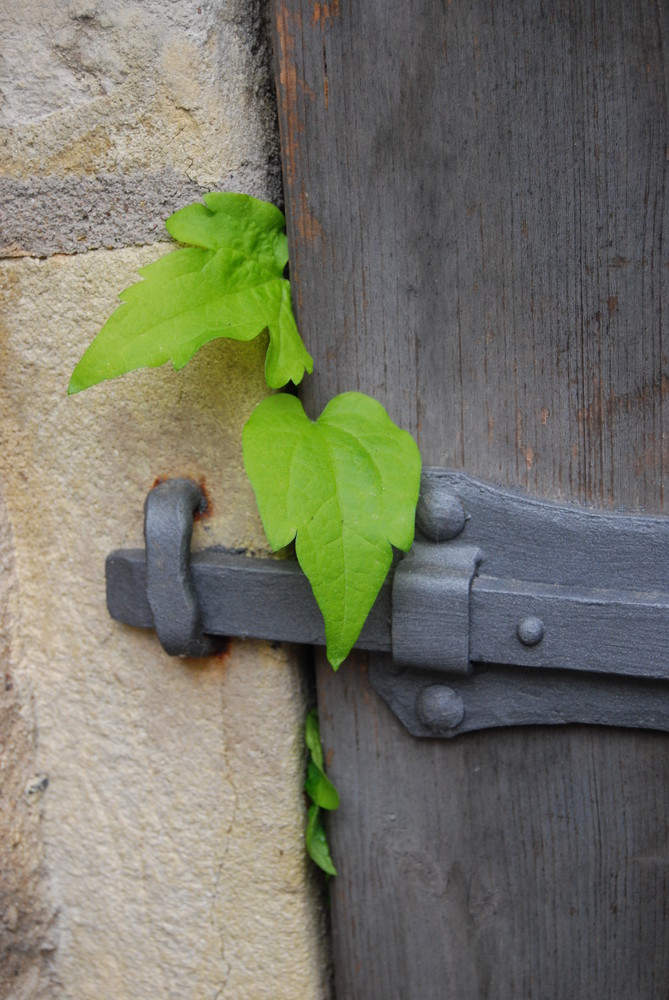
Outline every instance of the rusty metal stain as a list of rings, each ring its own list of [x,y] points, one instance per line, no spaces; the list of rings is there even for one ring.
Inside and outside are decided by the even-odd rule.
[[[295,213],[295,226],[298,234],[301,241],[308,246],[312,246],[323,239],[324,234],[320,223],[312,211],[309,205],[308,196],[302,183],[299,196],[297,202],[297,209]]]
[[[281,104],[285,126],[282,143],[284,149],[283,166],[288,186],[293,187],[296,171],[295,157],[297,149],[299,132],[303,126],[297,113],[297,71],[295,61],[295,36],[289,29],[290,15],[285,4],[277,4],[275,21],[279,52],[279,86],[284,98]]]
[[[638,477],[642,477],[645,473],[650,472],[659,477],[667,456],[667,442],[663,440],[659,441],[656,435],[648,435],[644,448],[637,456],[635,464],[635,473]]]
[[[295,251],[298,256],[302,249],[311,250],[320,250],[320,254],[323,265],[325,265],[325,258],[326,238],[320,222],[312,210],[309,203],[309,196],[302,181],[300,188],[299,195],[294,194],[292,201],[292,215],[297,239],[295,243]],[[302,303],[301,298],[302,286],[298,286],[298,306],[301,314]]]
[[[315,2],[313,6],[312,24],[320,24],[323,28],[333,18],[340,17],[340,5],[339,0],[330,0],[330,2]]]
[[[645,385],[626,393],[619,394],[611,387],[606,398],[600,390],[599,380],[595,379],[593,383],[593,398],[592,402],[577,409],[576,414],[578,425],[582,429],[586,426],[602,430],[605,418],[608,422],[613,422],[617,413],[624,412],[632,412],[639,407],[652,407],[663,400],[669,393],[669,377],[663,373],[649,385]]]
[[[520,449],[522,453],[526,463],[527,470],[529,471],[532,467],[534,463],[534,450],[530,444]]]
[[[288,188],[294,188],[297,176],[297,160],[299,149],[299,136],[304,130],[304,121],[299,112],[299,95],[313,100],[315,96],[312,89],[298,76],[296,54],[296,35],[302,29],[300,12],[293,14],[289,9],[287,3],[278,3],[276,7],[275,22],[279,53],[279,87],[284,99],[280,103],[280,109],[283,113],[281,143],[284,150],[283,167]]]

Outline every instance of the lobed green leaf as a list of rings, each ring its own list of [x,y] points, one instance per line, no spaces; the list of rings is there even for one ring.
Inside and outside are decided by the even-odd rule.
[[[333,398],[316,422],[309,420],[297,398],[287,395],[272,396],[256,406],[243,431],[244,464],[257,498],[260,514],[270,545],[277,550],[296,538],[296,556],[309,581],[324,618],[328,660],[336,670],[355,643],[393,560],[392,546],[408,551],[413,541],[415,509],[419,490],[421,461],[417,446],[409,434],[396,426],[379,403],[355,391]]]
[[[68,390],[70,394],[140,367],[157,367],[171,360],[176,370],[184,366],[202,345],[219,336],[246,342],[268,329],[269,341],[265,370],[268,386],[278,388],[290,381],[299,384],[305,372],[313,371],[313,363],[297,331],[291,304],[290,283],[282,276],[288,257],[284,215],[276,207],[246,195],[215,193],[204,196],[204,204],[191,205],[171,215],[166,224],[171,235],[190,246],[175,251],[139,270],[142,281],[121,292],[121,302],[74,369]]]

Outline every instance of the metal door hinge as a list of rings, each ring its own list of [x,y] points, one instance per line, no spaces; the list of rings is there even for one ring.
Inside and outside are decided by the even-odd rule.
[[[597,511],[535,499],[491,486],[450,470],[428,469],[423,474],[414,547],[388,575],[356,647],[389,654],[372,658],[371,683],[414,736],[447,736],[495,726],[576,722],[669,730],[669,518]],[[239,636],[324,645],[323,621],[306,579],[295,562],[250,557],[218,548],[189,555],[193,513],[202,499],[198,487],[189,480],[172,480],[159,484],[148,496],[145,511],[146,550],[113,551],[107,559],[107,599],[111,616],[127,624],[155,628],[168,653],[187,656],[208,655],[217,648],[217,636]]]

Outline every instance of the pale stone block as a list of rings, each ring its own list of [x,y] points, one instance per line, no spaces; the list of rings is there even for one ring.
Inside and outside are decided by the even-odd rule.
[[[270,58],[265,28],[264,4],[242,0],[144,0],[140,3],[127,0],[0,0],[0,256],[46,255],[144,243],[167,238],[162,225],[167,215],[208,190],[237,190],[275,201],[280,197],[276,116],[272,97]]]
[[[153,634],[112,622],[105,608],[103,559],[111,548],[142,545],[142,505],[157,476],[205,477],[214,513],[195,527],[194,545],[222,544],[260,550],[266,546],[241,459],[241,427],[254,405],[266,392],[263,376],[264,343],[213,342],[178,374],[169,367],[135,373],[67,399],[65,390],[74,364],[140,266],[165,251],[164,246],[9,261],[0,264],[0,290],[5,304],[0,325],[0,467],[13,598],[5,595],[6,663],[22,713],[22,764],[13,780],[36,798],[13,816],[14,829],[35,841],[23,863],[36,929],[24,973],[31,992],[11,996],[130,1000],[221,998],[225,1000],[317,1000],[327,995],[327,956],[317,890],[304,853],[303,751],[304,677],[293,652],[263,643],[232,642],[227,654],[204,663],[167,658]],[[23,918],[6,906],[0,916],[0,948]],[[23,815],[29,807],[41,814],[41,847],[35,824]]]
[[[25,174],[117,173],[131,170],[158,171],[168,165],[202,184],[211,185],[246,161],[266,170],[268,143],[274,139],[266,127],[268,111],[263,104],[267,60],[254,51],[258,35],[258,7],[243,0],[144,0],[135,3],[128,0],[24,0],[3,0],[1,4],[3,125],[7,128],[0,163],[2,173]]]

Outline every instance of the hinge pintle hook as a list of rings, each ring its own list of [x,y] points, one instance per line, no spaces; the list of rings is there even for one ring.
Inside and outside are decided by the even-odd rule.
[[[167,654],[184,657],[205,657],[215,653],[222,647],[222,639],[203,634],[199,604],[191,576],[190,563],[190,549],[194,514],[207,503],[201,489],[194,481],[183,479],[172,479],[161,482],[150,491],[145,502],[146,584],[147,599],[154,618],[156,633]]]

